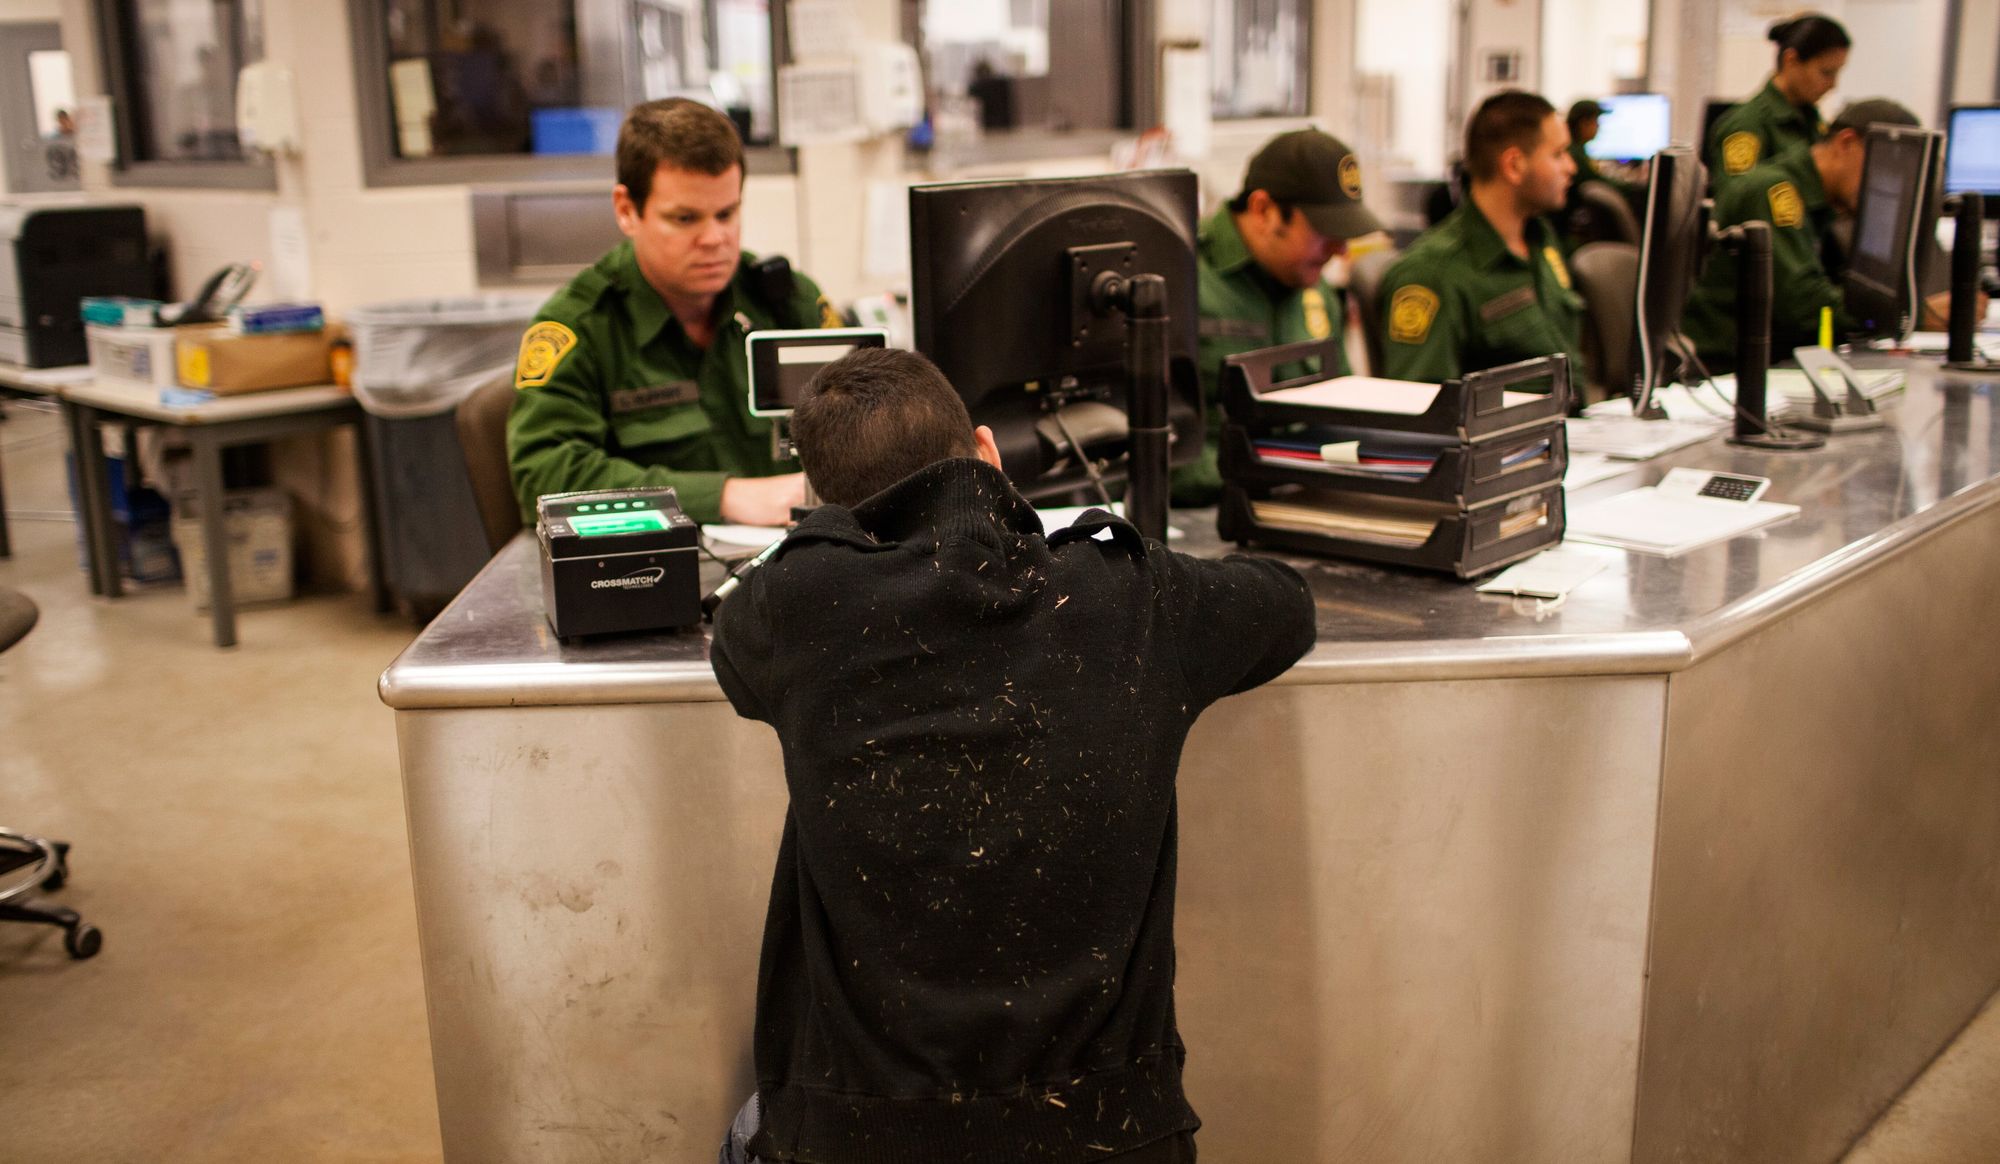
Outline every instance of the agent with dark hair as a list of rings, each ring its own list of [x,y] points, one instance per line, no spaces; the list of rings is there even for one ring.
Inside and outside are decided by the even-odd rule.
[[[1267,347],[1340,335],[1345,319],[1345,297],[1325,281],[1322,270],[1333,257],[1345,252],[1349,240],[1385,229],[1362,202],[1362,169],[1352,149],[1321,131],[1308,129],[1281,134],[1264,145],[1249,161],[1241,192],[1201,224],[1197,239],[1199,323],[1197,360],[1208,412],[1209,434],[1201,460],[1176,469],[1171,482],[1176,505],[1213,505],[1222,486],[1215,455],[1223,421],[1219,397],[1221,362],[1230,355]],[[1336,346],[1336,366],[1319,370],[1330,376],[1349,372],[1344,353]]]
[[[743,155],[736,129],[725,115],[691,100],[671,99],[643,103],[629,112],[618,137],[613,208],[625,241],[550,298],[522,339],[508,429],[509,458],[523,514],[531,522],[538,495],[578,490],[656,486],[676,487],[681,507],[696,520],[780,526],[803,499],[803,475],[783,473],[772,459],[770,422],[749,416],[744,334],[757,328],[836,326],[839,321],[813,283],[778,260],[761,264],[740,249]]]
[[[1811,13],[1772,25],[1767,35],[1778,47],[1775,71],[1759,94],[1721,116],[1713,127],[1704,152],[1718,198],[1730,182],[1786,150],[1818,142],[1828,130],[1815,103],[1834,89],[1853,43],[1845,29],[1830,17]]]
[[[1465,163],[1471,182],[1464,202],[1440,223],[1420,236],[1387,273],[1381,290],[1386,376],[1433,383],[1518,360],[1566,352],[1578,368],[1582,302],[1573,289],[1556,230],[1545,216],[1562,209],[1574,169],[1565,122],[1544,98],[1512,89],[1487,98],[1471,118],[1466,134]]]
[[[1300,576],[1275,560],[1187,558],[1098,510],[1051,537],[999,468],[997,451],[932,363],[913,352],[860,350],[824,368],[795,413],[793,430],[808,479],[825,499],[719,610],[711,654],[719,684],[738,712],[776,728],[790,794],[765,928],[754,1039],[758,1090],[723,1147],[722,1159],[855,1164],[1065,1164],[1088,1161],[1146,1164],[1192,1161],[1198,1120],[1185,1095],[1173,1003],[1177,769],[1186,734],[1205,706],[1280,675],[1314,643],[1314,606]]]

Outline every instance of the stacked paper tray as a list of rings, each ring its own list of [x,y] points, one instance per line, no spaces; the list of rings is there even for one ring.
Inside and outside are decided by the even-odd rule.
[[[1327,426],[1289,426],[1260,434],[1242,425],[1224,425],[1219,451],[1219,470],[1225,479],[1247,484],[1298,484],[1415,500],[1443,502],[1464,509],[1562,481],[1568,460],[1565,424],[1557,420],[1477,441],[1422,444],[1413,440]],[[1347,446],[1355,446],[1352,460],[1347,460]]]
[[[1285,345],[1230,357],[1224,361],[1222,398],[1229,420],[1250,427],[1288,423],[1321,424],[1454,438],[1465,442],[1565,417],[1571,397],[1567,357],[1556,355],[1484,370],[1438,384],[1355,376],[1277,379],[1278,372],[1316,359],[1321,367],[1334,366],[1339,355],[1331,340]]]
[[[1218,513],[1218,531],[1226,540],[1318,555],[1328,555],[1449,573],[1465,580],[1496,570],[1560,542],[1564,525],[1564,492],[1558,483],[1473,509],[1291,484],[1262,489],[1227,483]]]

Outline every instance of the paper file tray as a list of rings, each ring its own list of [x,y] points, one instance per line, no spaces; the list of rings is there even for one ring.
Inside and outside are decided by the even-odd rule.
[[[1276,381],[1277,370],[1317,356],[1324,368],[1334,361],[1333,341],[1308,341],[1228,357],[1224,360],[1222,398],[1229,420],[1248,426],[1288,423],[1331,424],[1378,430],[1452,436],[1464,442],[1566,416],[1571,395],[1568,359],[1559,354],[1492,368],[1439,384],[1356,376],[1330,378],[1315,376]]]
[[[1348,558],[1448,573],[1464,579],[1488,573],[1562,541],[1564,525],[1564,492],[1558,484],[1465,511],[1436,503],[1410,502],[1301,486],[1260,487],[1226,483],[1218,513],[1218,532],[1226,540],[1316,555]]]
[[[1472,507],[1562,481],[1568,460],[1565,425],[1558,420],[1470,444],[1406,447],[1411,460],[1399,463],[1393,458],[1402,451],[1393,439],[1359,442],[1359,462],[1329,462],[1315,444],[1349,445],[1343,434],[1314,427],[1302,432],[1256,436],[1240,425],[1225,425],[1221,435],[1218,466],[1224,480],[1272,485],[1289,483],[1384,496],[1446,503],[1458,508]],[[1426,468],[1419,460],[1426,455],[1435,458]]]

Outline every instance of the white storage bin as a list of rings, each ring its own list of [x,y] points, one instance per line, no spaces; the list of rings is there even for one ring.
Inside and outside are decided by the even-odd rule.
[[[86,324],[86,338],[89,362],[95,378],[108,382],[120,382],[158,388],[171,387],[177,383],[175,351],[175,328],[120,327],[96,324]]]
[[[345,315],[354,341],[353,390],[357,400],[370,414],[388,419],[417,419],[447,413],[475,389],[514,370],[524,332],[546,298],[541,292],[498,292],[475,296],[385,303],[356,308]]]
[[[235,605],[286,600],[294,596],[292,504],[289,494],[278,488],[231,490],[225,501],[225,523],[229,552],[230,581]],[[171,528],[189,595],[199,611],[209,607],[209,582],[198,508],[184,502],[176,506]]]

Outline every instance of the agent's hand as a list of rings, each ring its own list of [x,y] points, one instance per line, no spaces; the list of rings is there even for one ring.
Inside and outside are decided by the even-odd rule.
[[[758,526],[781,527],[790,523],[792,508],[804,503],[804,477],[801,472],[784,475],[759,478],[735,477],[725,480],[720,501],[721,518],[725,523]]]

